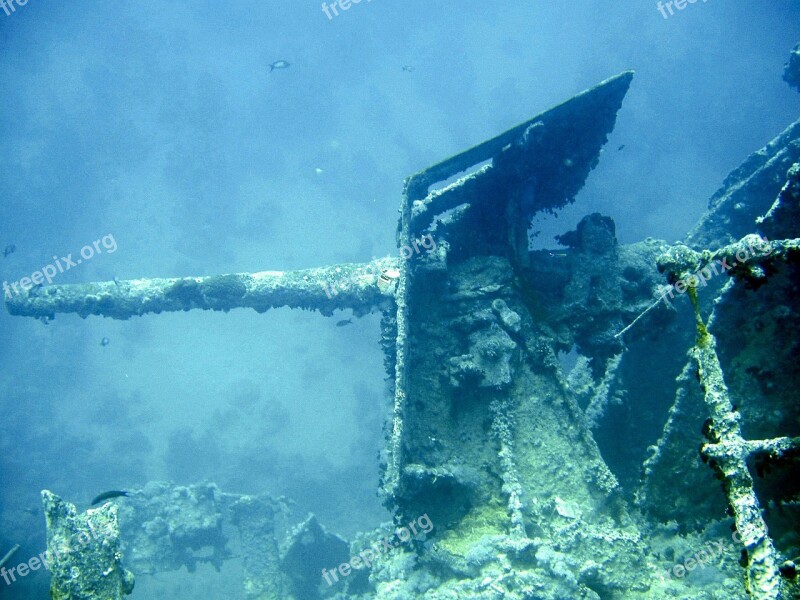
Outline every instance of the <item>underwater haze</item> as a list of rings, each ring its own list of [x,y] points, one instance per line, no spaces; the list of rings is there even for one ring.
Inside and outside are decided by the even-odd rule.
[[[353,0],[108,1],[4,0],[0,2],[0,249],[0,277],[6,302],[45,296],[49,287],[107,281],[114,291],[134,280],[290,271],[362,263],[384,258],[411,263],[443,249],[469,257],[480,242],[443,243],[449,229],[435,230],[436,249],[399,250],[398,217],[406,177],[491,138],[627,70],[636,72],[593,168],[571,202],[536,213],[530,225],[530,251],[545,250],[557,262],[574,248],[564,236],[594,212],[611,218],[617,243],[685,240],[730,172],[799,118],[800,96],[781,78],[793,47],[800,41],[800,4],[794,0],[599,1]],[[111,597],[50,592],[52,571],[29,563],[48,548],[43,489],[85,511],[99,493],[116,490],[130,493],[105,499],[120,510],[122,564],[137,578],[130,598],[294,599],[343,598],[647,598],[645,589],[602,583],[541,542],[531,552],[540,567],[592,592],[581,597],[518,577],[513,586],[471,555],[450,570],[429,565],[458,554],[452,533],[494,521],[475,508],[484,505],[504,516],[510,483],[504,450],[497,467],[460,452],[467,475],[458,474],[447,448],[461,433],[432,425],[422,397],[410,395],[404,436],[402,462],[430,469],[416,476],[407,467],[395,492],[388,483],[397,417],[394,341],[398,334],[389,299],[378,308],[342,304],[312,311],[299,300],[267,310],[228,307],[228,287],[214,296],[215,310],[199,310],[190,290],[177,299],[186,306],[122,319],[71,313],[28,319],[0,309],[0,558],[17,546],[0,568],[29,566],[0,582],[0,599]],[[595,429],[586,465],[607,463],[621,486],[618,496],[631,505],[648,447],[657,443],[670,408],[662,400],[651,421],[636,427],[619,412]],[[220,539],[186,534],[184,551],[164,556],[125,529],[125,516],[144,509],[192,520],[185,505],[214,507]],[[286,582],[280,590],[248,584],[256,568],[246,547],[242,511],[249,497],[275,500],[266,511]],[[428,327],[415,338],[431,352],[409,360],[413,390],[425,388],[423,368],[449,365],[454,394],[477,404],[488,387],[470,379],[473,365],[455,367],[443,333]],[[396,543],[420,562],[373,567],[374,580],[353,560],[368,542],[380,542],[392,519],[396,527],[418,527],[413,543]],[[584,338],[556,332],[553,348],[565,373],[601,380],[614,338],[591,356]],[[578,499],[528,492],[522,467],[523,538],[546,539],[526,507],[541,506],[554,518],[576,519]],[[522,348],[529,317],[506,296],[486,309],[493,328],[513,327],[508,342]],[[714,527],[715,539],[730,536],[721,495],[719,521],[661,516],[677,537]],[[638,546],[668,546],[661,571],[699,550],[706,540],[673,542],[662,532]],[[509,443],[496,415],[506,395],[473,419],[489,445]],[[731,550],[725,574],[691,573],[703,592],[679,591],[673,598],[701,598],[738,568],[739,549]],[[657,375],[642,373],[620,402],[656,395]],[[416,276],[429,302],[468,289]],[[471,577],[476,591],[448,596],[441,586]],[[681,364],[659,372],[671,401]],[[455,404],[436,417],[453,424],[471,410]],[[483,344],[472,321],[462,329],[464,347]],[[800,540],[800,530],[788,528],[781,563]],[[550,317],[548,301],[529,308],[532,322]],[[406,273],[402,264],[380,272],[387,281]],[[493,390],[520,390],[512,360],[511,388],[497,382]],[[170,544],[190,525],[168,524]],[[318,545],[303,550],[296,527]],[[681,360],[690,347],[672,343]],[[508,323],[522,314],[522,331]],[[500,482],[490,493],[484,476]],[[531,438],[516,438],[521,453]],[[488,225],[472,228],[479,240]]]

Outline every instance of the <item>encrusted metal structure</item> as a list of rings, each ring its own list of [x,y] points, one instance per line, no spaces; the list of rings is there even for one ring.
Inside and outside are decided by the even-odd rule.
[[[208,541],[216,563],[227,559],[224,540],[217,536],[220,514],[238,524],[249,557],[245,565],[248,599],[371,598],[398,600],[409,598],[660,598],[671,596],[711,598],[664,574],[673,559],[650,545],[661,522],[679,521],[679,533],[701,529],[702,520],[725,520],[725,503],[742,540],[745,586],[727,579],[722,593],[785,600],[795,594],[791,541],[772,542],[758,496],[788,501],[795,489],[784,481],[760,490],[750,471],[771,466],[788,478],[794,474],[800,431],[763,435],[741,422],[763,424],[756,404],[733,408],[752,384],[734,371],[734,385],[726,385],[727,362],[755,378],[764,376],[761,338],[748,329],[764,310],[800,323],[792,292],[799,286],[800,210],[800,163],[800,123],[796,123],[731,174],[683,245],[653,240],[619,245],[612,219],[592,213],[558,239],[564,247],[557,252],[529,250],[529,232],[535,214],[556,211],[574,200],[599,158],[634,75],[626,71],[492,139],[406,179],[397,234],[398,247],[413,247],[422,237],[437,241],[430,253],[298,271],[111,282],[34,288],[5,302],[11,314],[49,319],[62,312],[123,318],[165,311],[300,308],[328,314],[349,307],[358,315],[381,310],[381,343],[394,391],[382,466],[381,495],[401,523],[425,513],[436,526],[429,536],[375,558],[371,574],[348,578],[339,590],[318,585],[307,567],[310,547],[320,556],[346,558],[345,544],[309,518],[279,548],[276,504],[266,497],[235,496],[199,487],[186,493],[205,495],[208,510],[180,547],[159,546],[149,526],[138,529],[136,548],[153,550],[146,556],[132,554],[133,566],[190,564],[195,558],[179,549]],[[139,492],[122,511],[131,522],[159,523],[169,490],[155,487]],[[696,315],[687,322],[662,296],[686,280]],[[732,301],[747,302],[751,313],[734,316],[726,309]],[[700,315],[717,298],[714,320],[706,325]],[[781,386],[800,382],[800,373],[782,373]],[[713,276],[691,277],[721,263],[728,267]],[[784,362],[800,351],[800,341],[792,342]],[[790,398],[779,408],[800,417]],[[727,274],[744,282],[722,288]],[[714,488],[714,474],[724,483],[724,496]],[[749,288],[764,288],[768,296],[753,297]],[[645,371],[661,386],[642,384]],[[568,374],[566,355],[578,355]],[[736,352],[742,346],[754,349],[746,357]],[[769,240],[750,234],[757,227]],[[735,336],[747,331],[747,345]]]
[[[731,399],[717,352],[717,340],[710,330],[713,318],[706,324],[702,318],[697,295],[702,281],[709,279],[718,268],[737,280],[755,286],[767,285],[769,276],[780,268],[776,263],[799,262],[800,238],[769,241],[759,235],[747,235],[739,241],[712,252],[699,253],[681,245],[672,248],[659,258],[659,269],[666,273],[670,283],[686,282],[694,309],[698,340],[690,355],[697,365],[697,376],[702,387],[710,417],[703,425],[703,434],[708,441],[700,449],[702,460],[708,463],[720,480],[744,547],[741,561],[746,570],[745,586],[748,592],[757,598],[770,599],[797,597],[800,590],[794,583],[785,583],[779,568],[780,561],[767,528],[748,463],[756,461],[785,461],[800,458],[800,437],[781,437],[762,440],[748,440],[743,436],[740,416]],[[783,216],[791,223],[791,217],[800,211],[800,162],[790,169],[787,181],[769,212],[756,221],[763,225]],[[723,286],[722,296],[733,287],[731,282]]]
[[[115,505],[110,504],[79,514],[75,506],[44,489],[42,496],[47,528],[47,552],[40,555],[40,560],[52,573],[50,592],[51,600],[91,600],[97,598],[108,600],[121,600],[132,592],[134,587],[134,574],[123,567],[121,560],[118,509]]]

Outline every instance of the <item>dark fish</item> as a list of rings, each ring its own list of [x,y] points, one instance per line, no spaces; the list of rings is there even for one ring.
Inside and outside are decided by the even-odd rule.
[[[3,253],[4,258],[15,252],[16,248],[17,247],[13,244],[9,244],[4,248]]]
[[[623,144],[618,147],[618,151],[620,151],[624,149],[625,148],[625,144]]]
[[[270,72],[271,72],[276,69],[284,69],[289,67],[290,63],[284,60],[279,60],[270,64]]]
[[[407,65],[403,65],[402,68],[403,71],[408,72],[413,72],[414,68],[413,66]]]
[[[95,497],[91,502],[92,507],[93,506],[105,500],[121,497],[126,497],[130,495],[127,491],[112,490],[110,491],[104,492]]]
[[[351,318],[343,320],[338,321],[336,324],[337,327],[340,327],[345,326],[351,323],[352,323],[352,316]]]
[[[105,347],[106,346],[110,344],[110,339],[107,337],[103,337],[101,340],[100,345]]]

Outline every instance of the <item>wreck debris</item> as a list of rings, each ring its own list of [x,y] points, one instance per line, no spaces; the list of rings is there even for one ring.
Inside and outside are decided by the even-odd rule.
[[[661,385],[643,392],[630,391],[629,415],[632,425],[625,431],[618,430],[613,444],[639,442],[638,456],[645,457],[644,477],[640,479],[641,463],[633,459],[611,466],[624,482],[636,488],[636,503],[652,519],[679,522],[683,531],[698,529],[724,512],[726,502],[708,468],[700,462],[697,451],[700,427],[708,415],[692,371],[673,348],[694,345],[693,328],[681,325],[694,321],[688,306],[674,305],[675,310],[662,298],[675,288],[664,286],[663,276],[648,283],[655,291],[646,323],[639,322],[622,338],[636,350],[624,354],[622,365],[623,374],[646,368],[652,378],[662,382],[677,380],[677,386]],[[792,166],[800,161],[800,121],[793,123],[734,169],[708,202],[708,210],[683,240],[694,251],[719,248],[736,242],[756,230],[772,240],[797,238],[798,234],[800,195],[799,167]],[[754,296],[743,286],[736,286],[732,293],[722,298],[716,322],[725,324],[715,332],[724,356],[735,361],[735,369],[723,362],[728,376],[737,378],[735,389],[749,388],[748,400],[739,399],[739,407],[747,414],[750,427],[758,423],[765,432],[756,437],[770,437],[780,430],[775,408],[779,407],[786,419],[795,419],[792,404],[777,394],[755,394],[752,386],[757,384],[747,370],[763,368],[772,373],[783,373],[778,379],[793,389],[791,381],[793,343],[788,331],[796,331],[796,320],[786,315],[787,295],[791,295],[793,268],[780,259],[770,265],[786,267]],[[728,277],[714,277],[700,293],[700,306],[707,315]],[[758,323],[781,323],[779,330],[789,328],[785,336],[771,326],[781,346],[779,363]],[[768,366],[753,365],[754,353],[762,351],[773,357]],[[756,220],[770,211],[775,216],[756,224]],[[645,422],[651,427],[646,438],[641,435]],[[668,248],[664,243],[651,264]],[[780,208],[769,210],[781,197]],[[640,311],[623,321],[629,323]]]
[[[785,247],[790,253],[780,257],[763,253],[773,247],[752,237],[755,253],[740,239],[731,237],[726,228],[732,228],[744,239],[756,228],[772,240],[797,237],[800,209],[800,163],[785,164],[792,157],[800,158],[800,125],[798,121],[730,174],[710,202],[710,208],[685,241],[693,250],[686,252],[686,246],[662,262],[675,281],[692,273],[711,253],[700,248],[728,246],[722,253],[737,262],[736,251],[753,254],[739,273],[752,283],[763,282],[762,273],[769,275],[770,284],[758,290],[758,297],[747,293],[746,286],[737,286],[716,301],[718,292],[729,277],[713,277],[699,297],[701,308],[708,309],[716,303],[717,338],[726,354],[733,355],[735,369],[729,370],[728,375],[737,379],[736,389],[749,388],[748,398],[738,403],[747,416],[750,429],[759,424],[758,437],[771,437],[781,430],[780,421],[767,406],[780,407],[785,419],[795,418],[792,402],[780,400],[781,395],[755,392],[750,371],[762,369],[752,358],[767,353],[770,371],[783,373],[783,396],[796,387],[790,376],[796,350],[792,341],[780,335],[780,331],[797,331],[796,319],[787,310],[787,297],[793,293],[796,269],[791,265],[791,243]],[[678,520],[687,528],[696,528],[723,512],[726,500],[717,490],[708,470],[697,458],[698,430],[709,415],[688,363],[680,374],[666,421],[644,465],[644,477],[636,494],[637,504],[652,517],[663,521]],[[651,318],[647,328],[637,327],[636,333],[658,330],[670,344],[692,345],[688,329],[659,327]],[[758,323],[774,323],[772,338],[782,347],[770,349],[771,343]],[[664,343],[652,343],[642,350],[650,356],[666,347]],[[628,353],[622,361],[628,363],[637,359]],[[678,258],[681,253],[688,259],[683,267]],[[673,353],[664,355],[661,361],[675,358]],[[753,217],[748,224],[742,213]]]
[[[597,426],[621,363],[622,341],[611,334],[652,299],[656,257],[668,248],[654,239],[625,247],[617,243],[612,219],[591,214],[561,240],[569,249],[557,255],[528,251],[528,228],[532,215],[560,208],[571,201],[596,163],[632,76],[626,72],[509,131],[405,180],[397,245],[406,249],[419,234],[442,236],[433,251],[410,262],[386,259],[365,265],[346,265],[286,273],[273,272],[73,286],[53,286],[8,302],[11,313],[48,317],[70,311],[122,318],[165,310],[253,308],[260,312],[276,306],[304,307],[330,315],[336,308],[353,308],[356,314],[382,309],[381,333],[387,369],[394,381],[394,402],[381,489],[387,504],[401,514],[431,513],[443,529],[430,544],[423,545],[397,559],[401,567],[382,565],[359,583],[384,598],[399,598],[411,590],[439,588],[434,594],[482,592],[509,597],[614,597],[623,592],[646,592],[649,577],[642,537],[626,512],[617,480],[601,457],[590,427]],[[326,533],[313,517],[301,525],[282,549],[277,546],[276,509],[268,498],[225,495],[213,489],[173,490],[176,506],[194,500],[199,506],[186,518],[170,513],[165,488],[137,509],[153,552],[140,564],[155,563],[159,545],[180,541],[170,564],[191,567],[203,559],[217,566],[228,556],[220,524],[232,515],[252,556],[243,560],[248,598],[281,597],[294,593],[317,598],[320,573],[305,572],[309,555],[329,545],[344,553],[347,544]],[[599,384],[583,412],[561,378],[557,354],[578,349]],[[726,255],[699,252],[686,245],[669,253],[663,269],[684,276],[690,264],[700,268]],[[741,440],[748,456],[786,456],[797,451],[797,439]],[[777,146],[755,163],[760,176],[747,183],[754,186],[790,154]],[[734,274],[754,282],[764,279],[771,263],[745,260]],[[769,261],[796,251],[795,239],[770,244]],[[751,579],[760,586],[769,569],[751,568]],[[713,370],[712,356],[697,358],[700,369]],[[729,224],[722,208],[715,213],[720,230]],[[730,208],[728,195],[718,207]],[[137,494],[124,508],[145,497]],[[763,549],[756,534],[753,548]],[[211,546],[212,554],[195,554]]]
[[[286,598],[289,585],[285,573],[281,568],[278,541],[278,524],[279,510],[274,500],[266,496],[245,496],[238,497],[230,506],[231,520],[239,531],[244,577],[243,585],[246,598],[254,600],[265,598]]]
[[[756,220],[758,227],[768,236],[774,238],[785,238],[792,235],[796,232],[796,224],[800,222],[800,162],[793,164],[787,174],[785,183],[774,203],[767,212]]]
[[[148,574],[177,570],[184,566],[192,573],[199,563],[209,563],[219,571],[224,561],[234,558],[228,548],[229,538],[223,533],[232,524],[238,531],[238,549],[244,573],[243,590],[246,598],[256,600],[279,598],[318,598],[321,567],[343,563],[350,556],[347,542],[325,530],[312,515],[288,533],[285,521],[287,509],[285,503],[266,494],[255,496],[224,493],[213,483],[201,483],[189,486],[178,486],[163,482],[150,482],[143,488],[135,492],[120,510],[126,553],[130,558],[130,565],[137,573]]]
[[[661,522],[679,518],[684,530],[699,529],[703,521],[716,518],[725,512],[726,500],[723,494],[718,493],[707,467],[698,460],[698,445],[702,440],[700,433],[702,424],[708,417],[708,410],[703,401],[702,390],[697,386],[696,367],[691,360],[686,362],[676,380],[677,388],[660,435],[656,443],[647,447],[647,456],[642,465],[643,477],[640,486],[635,493],[635,501],[638,507],[652,518]],[[690,483],[687,489],[673,495],[667,495],[677,487],[684,486],[687,479]],[[705,499],[705,504],[698,509],[699,498]],[[696,494],[685,493],[694,489],[698,490]],[[669,498],[669,502],[663,502],[665,497]]]
[[[604,596],[622,589],[643,589],[647,570],[618,569],[615,564],[640,564],[639,535],[627,516],[615,478],[603,462],[582,414],[560,382],[556,349],[568,344],[551,326],[550,304],[542,296],[566,284],[540,277],[540,287],[531,289],[531,275],[544,261],[528,249],[528,226],[535,213],[556,209],[571,201],[598,156],[630,79],[621,75],[516,128],[517,139],[504,137],[502,145],[493,140],[418,175],[405,186],[414,235],[432,229],[447,242],[446,269],[430,269],[423,262],[410,265],[404,369],[398,366],[395,390],[398,400],[389,450],[393,453],[383,481],[386,498],[401,516],[426,512],[443,529],[432,547],[420,558],[444,575],[437,592],[468,595],[482,589],[514,599],[523,580],[537,583],[542,597]],[[580,227],[584,246],[568,251],[593,257],[600,250],[604,259],[615,260],[618,252],[611,219],[597,215]],[[415,589],[413,581],[404,582],[387,569],[372,573],[377,589]],[[620,343],[594,338],[587,332],[587,344],[608,348],[611,357],[620,351]],[[480,572],[501,569],[505,558],[514,565],[510,575],[487,578]],[[635,296],[649,297],[650,288],[638,282],[626,282]],[[574,295],[588,292],[579,286],[593,278],[585,269],[585,276],[574,281]],[[659,246],[651,247],[649,266],[655,280],[654,259]],[[545,574],[535,574],[530,562],[533,553]],[[636,256],[634,274],[649,265]],[[602,547],[601,539],[620,541],[618,545]],[[596,267],[602,276],[612,271],[603,264]],[[618,280],[599,284],[615,290]],[[579,260],[564,260],[571,266],[580,267]],[[605,315],[604,307],[586,308]],[[444,187],[427,189],[441,180]]]
[[[287,574],[290,584],[289,591],[295,598],[307,600],[318,600],[321,596],[318,589],[323,579],[323,574],[326,567],[337,566],[347,563],[350,558],[350,548],[348,543],[340,537],[327,531],[317,520],[314,515],[310,515],[307,519],[295,527],[290,533],[285,543],[282,553],[282,571]],[[335,568],[329,575],[336,576]]]
[[[483,328],[469,334],[468,354],[451,357],[449,363],[451,382],[454,387],[464,386],[471,387],[476,384],[482,388],[503,389],[512,383],[512,362],[518,346],[504,330],[497,323],[491,323],[488,328]]]
[[[655,267],[656,257],[669,246],[662,241],[650,239],[630,245],[618,244],[615,235],[615,223],[608,217],[593,212],[581,219],[576,229],[558,237],[568,248],[561,256],[545,251],[530,251],[530,266],[522,270],[525,283],[538,300],[539,310],[558,343],[558,350],[568,352],[574,347],[581,355],[591,357],[593,376],[601,378],[607,361],[620,353],[625,347],[620,338],[624,323],[629,323],[654,303],[653,292],[662,280]],[[672,315],[662,310],[654,319],[654,323],[665,324],[672,320]]]
[[[500,445],[499,455],[502,470],[503,490],[508,495],[508,510],[511,521],[511,536],[521,540],[527,537],[524,524],[521,499],[523,490],[515,462],[514,453],[514,444],[513,425],[509,416],[512,412],[506,402],[493,400],[490,407],[492,414],[492,431]]]
[[[535,212],[557,209],[570,202],[581,188],[589,172],[597,163],[599,152],[614,124],[617,111],[632,79],[632,73],[628,72],[610,79],[562,104],[492,139],[416,174],[406,181],[400,212],[398,246],[407,245],[412,237],[436,226],[439,215],[454,208],[468,206],[460,211],[457,220],[450,220],[447,226],[448,269],[453,261],[488,255],[510,256],[520,264],[528,264],[528,225]],[[390,504],[403,493],[400,487],[404,461],[404,431],[408,398],[412,397],[407,364],[409,360],[409,336],[416,337],[424,330],[414,321],[419,318],[413,309],[428,302],[420,288],[438,279],[441,286],[448,273],[439,269],[426,269],[423,263],[404,262],[397,297],[397,329],[393,416],[382,490]],[[488,160],[492,161],[441,189],[429,191],[430,187]],[[484,294],[478,290],[464,289],[460,296],[448,295],[448,303]],[[465,364],[455,365],[457,381],[477,366]],[[504,385],[511,374],[501,375],[490,384]],[[484,290],[496,297],[500,287]],[[464,284],[468,289],[470,273],[464,272]],[[454,277],[453,287],[461,285]]]
[[[63,500],[48,490],[43,490],[42,497],[47,527],[47,554],[52,575],[50,593],[52,600],[119,600],[133,591],[134,583],[133,574],[122,566],[118,520],[118,506],[109,503],[79,515],[75,506]]]
[[[133,493],[120,508],[120,517],[125,544],[124,548],[129,566],[138,574],[152,574],[158,572],[176,570],[184,566],[189,572],[195,572],[198,563],[208,563],[219,569],[229,553],[226,547],[227,539],[222,530],[222,526],[225,509],[225,498],[216,485],[208,483],[189,486],[175,486],[160,482],[150,482],[143,488]]]
[[[131,491],[131,495],[119,508],[124,553],[130,566],[137,574],[147,575],[178,570],[184,567],[193,573],[199,564],[209,564],[219,571],[225,561],[234,558],[228,543],[236,544],[237,553],[242,562],[244,596],[250,600],[296,597],[312,597],[297,592],[298,586],[305,589],[309,576],[308,566],[297,559],[298,545],[308,540],[302,535],[295,535],[282,550],[278,543],[287,533],[287,516],[290,511],[283,497],[276,499],[266,494],[255,496],[222,492],[217,485],[207,482],[184,486],[163,482],[150,482],[139,490]],[[230,540],[227,534],[232,526],[239,532],[238,539]],[[304,533],[317,531],[308,520]],[[319,549],[315,544],[308,544],[307,550],[313,553]],[[319,582],[318,571],[314,575]]]
[[[586,408],[585,412],[587,423],[590,429],[595,429],[604,413],[607,405],[611,399],[611,389],[617,376],[617,372],[622,358],[622,353],[620,353],[608,360],[602,380],[594,387],[594,392]]]
[[[745,569],[747,591],[759,599],[786,598],[789,584],[783,580],[779,568],[780,558],[767,531],[748,465],[748,460],[764,456],[775,458],[797,457],[800,450],[800,439],[783,437],[764,440],[745,440],[742,434],[739,415],[730,399],[717,352],[717,340],[710,330],[715,317],[713,313],[707,325],[702,320],[696,291],[706,277],[697,276],[716,262],[731,275],[756,287],[763,285],[774,270],[772,263],[800,250],[800,239],[767,241],[756,235],[749,235],[714,252],[696,252],[683,245],[674,246],[659,258],[659,270],[666,273],[670,282],[686,281],[694,309],[698,340],[690,353],[697,365],[698,376],[710,416],[702,428],[707,441],[701,448],[701,455],[722,481],[725,494],[745,549],[742,554],[742,564]],[[773,207],[759,223],[769,221],[777,210],[797,176],[796,164],[789,172],[789,179]],[[734,286],[730,280],[722,290],[723,299]]]
[[[658,270],[666,273],[671,286],[660,289],[660,297],[613,337],[620,337],[637,324],[641,319],[662,302],[668,302],[675,297],[673,289],[682,294],[692,287],[704,287],[714,278],[721,274],[725,274],[747,282],[752,287],[757,287],[765,282],[772,262],[779,258],[785,258],[788,253],[800,251],[800,238],[785,240],[770,241],[755,234],[749,234],[737,242],[714,251],[697,252],[683,244],[676,244],[658,257]]]
[[[406,403],[408,339],[409,331],[409,292],[413,275],[409,261],[401,261],[399,279],[395,297],[396,307],[392,328],[395,334],[393,356],[394,364],[389,366],[390,375],[393,379],[393,387],[394,395],[392,408],[389,438],[386,449],[387,459],[381,492],[389,503],[398,489],[400,480],[402,444]],[[415,191],[413,178],[406,178],[400,208],[400,217],[398,227],[398,246],[407,245],[413,236],[411,230],[411,201],[410,194]]]
[[[768,448],[774,451],[786,446],[786,442],[746,442],[742,437],[738,414],[733,408],[716,351],[716,339],[709,331],[709,325],[704,324],[695,301],[698,334],[697,343],[690,353],[697,363],[698,375],[711,415],[705,434],[709,442],[702,446],[701,453],[720,477],[734,517],[735,523],[745,549],[742,557],[746,571],[746,589],[759,600],[780,599],[782,582],[778,567],[779,560],[761,513],[752,478],[746,462],[751,450],[762,451]]]
[[[362,313],[377,308],[384,310],[383,340],[394,338],[393,351],[387,354],[395,395],[382,488],[387,505],[396,509],[396,516],[428,513],[449,539],[444,550],[435,552],[436,538],[418,549],[429,563],[428,578],[462,564],[472,574],[476,564],[520,572],[485,580],[485,574],[454,585],[511,592],[521,580],[532,589],[548,589],[557,597],[591,597],[647,588],[640,534],[627,515],[617,481],[603,461],[581,411],[563,387],[555,351],[569,343],[548,324],[540,296],[525,289],[539,257],[529,251],[528,229],[533,215],[556,210],[572,202],[596,164],[633,77],[627,71],[486,142],[407,179],[400,211],[398,247],[410,247],[418,236],[437,233],[437,250],[407,261],[386,260],[375,268],[357,264],[288,273],[274,272],[46,288],[8,302],[12,314],[48,317],[66,311],[123,318],[152,312],[198,309],[225,310],[246,305],[262,312],[274,306],[309,307],[330,315],[334,309],[348,307]],[[582,223],[575,254],[600,252],[609,261],[620,255],[611,219],[597,215]],[[221,545],[215,499],[198,523],[187,517],[183,547],[191,549],[177,558],[198,560],[192,542],[206,534]],[[621,345],[596,329],[577,336],[586,347],[602,348],[609,358],[619,352]],[[398,581],[399,572],[386,568],[373,571],[370,584],[379,590],[414,584]],[[145,519],[154,541],[165,540],[176,525],[160,514]],[[610,298],[620,285],[630,289],[629,299],[650,290],[640,281],[615,282],[603,287]],[[594,275],[584,268],[571,283],[576,304],[587,298],[584,286]],[[591,307],[609,321],[620,318],[615,308]],[[430,187],[474,169],[441,191]],[[645,263],[637,253],[633,278],[637,277]],[[290,578],[291,586],[305,588],[306,577]],[[474,523],[482,523],[480,536],[470,533]],[[261,570],[270,573],[275,561],[270,558]],[[283,569],[294,563],[281,552]],[[653,254],[658,247],[648,244],[645,254]],[[621,567],[633,564],[643,566],[636,571]],[[493,431],[500,444],[490,443]]]
[[[667,275],[669,281],[681,292],[679,285],[682,281],[683,291],[690,287],[705,286],[707,281],[719,274],[724,273],[746,282],[753,286],[765,283],[771,263],[779,259],[783,259],[790,253],[800,251],[800,238],[768,241],[755,234],[750,234],[735,242],[713,252],[709,251],[697,252],[682,244],[675,245],[658,258],[658,269]]]
[[[800,161],[800,121],[796,121],[763,147],[752,154],[726,177],[722,185],[709,199],[707,211],[687,235],[684,241],[686,245],[696,249],[719,247],[733,242],[752,232],[754,222],[769,209],[775,200],[785,180],[785,175],[792,165]]]

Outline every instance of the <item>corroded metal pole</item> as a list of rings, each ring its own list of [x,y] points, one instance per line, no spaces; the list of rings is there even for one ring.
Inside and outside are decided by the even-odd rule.
[[[185,311],[195,309],[228,311],[234,308],[248,307],[260,312],[283,306],[313,310],[329,315],[336,309],[352,309],[358,314],[365,314],[374,309],[389,307],[395,291],[399,259],[388,257],[361,264],[347,264],[293,271],[270,271],[199,277],[163,278],[33,287],[17,295],[6,293],[6,305],[11,315],[53,319],[56,313],[76,313],[83,317],[98,315],[119,319],[150,313]]]
[[[701,453],[717,473],[723,484],[744,549],[741,560],[745,566],[747,592],[760,600],[776,600],[785,596],[781,595],[782,582],[778,567],[778,557],[760,510],[759,502],[754,489],[754,483],[746,462],[750,449],[747,442],[742,436],[738,414],[733,408],[716,351],[716,340],[703,323],[696,309],[698,329],[698,341],[691,353],[697,364],[699,379],[705,395],[705,401],[711,413],[711,418],[704,431],[708,442],[702,446]],[[758,447],[766,446],[765,442],[759,442]],[[775,447],[782,446],[776,442]]]
[[[697,298],[697,287],[712,276],[710,266],[716,263],[735,277],[763,284],[767,278],[766,265],[800,250],[800,239],[767,241],[753,234],[748,236],[715,252],[696,252],[683,245],[675,246],[658,258],[659,271],[666,272],[670,283],[684,282],[694,307],[697,330],[697,343],[690,353],[697,366],[697,373],[711,417],[704,426],[703,432],[708,441],[701,448],[701,456],[713,469],[722,483],[743,546],[742,563],[745,568],[747,592],[760,600],[777,600],[788,596],[783,593],[783,583],[778,566],[779,556],[768,534],[747,462],[748,458],[757,455],[783,456],[796,453],[798,444],[794,438],[748,441],[743,437],[738,413],[733,407],[716,350],[716,338],[710,331],[714,312],[708,324],[703,323]],[[723,289],[723,295],[733,284],[730,280]]]

